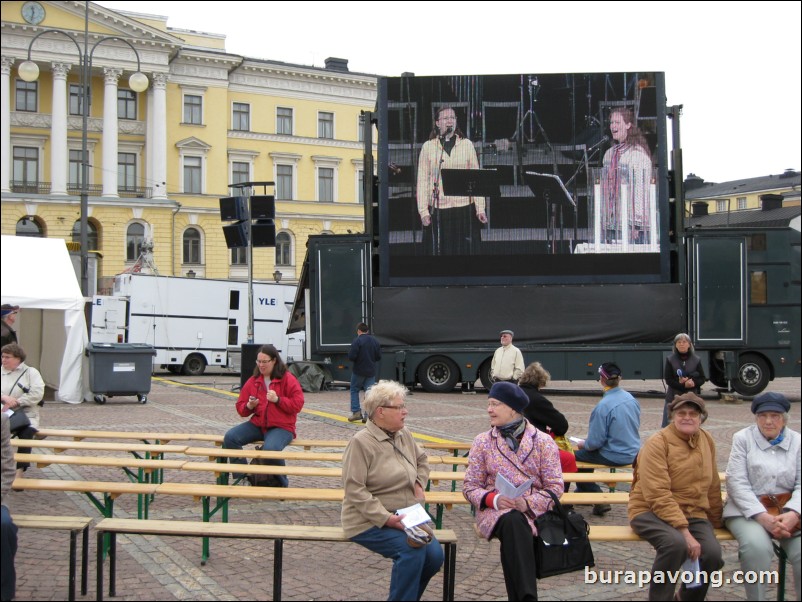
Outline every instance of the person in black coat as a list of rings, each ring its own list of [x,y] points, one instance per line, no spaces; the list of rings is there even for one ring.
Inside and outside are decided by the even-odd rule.
[[[530,403],[524,410],[525,417],[538,429],[547,433],[552,433],[556,436],[564,436],[568,429],[568,422],[564,415],[556,409],[548,399],[540,393],[539,389],[545,386],[550,378],[549,372],[544,369],[540,362],[533,362],[528,365],[519,381],[519,385],[529,397]]]
[[[689,335],[684,333],[678,333],[674,339],[673,352],[666,360],[664,368],[664,379],[666,386],[666,391],[662,427],[668,426],[668,406],[676,396],[691,392],[699,396],[701,387],[706,381],[704,368],[700,358],[695,354],[693,344]]]
[[[553,437],[564,437],[569,427],[568,421],[539,390],[547,384],[550,378],[549,372],[538,362],[533,362],[527,366],[519,381],[519,385],[531,402],[523,410],[524,417],[539,430],[548,434]],[[573,473],[577,472],[576,460],[572,451],[560,447],[559,452],[562,473]],[[564,483],[565,491],[570,487],[570,483]]]

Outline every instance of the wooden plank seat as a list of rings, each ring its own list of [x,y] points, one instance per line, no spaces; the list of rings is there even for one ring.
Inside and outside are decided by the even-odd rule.
[[[152,454],[158,456],[168,453],[184,453],[188,446],[184,445],[171,445],[135,443],[93,442],[57,440],[50,439],[44,440],[33,440],[13,438],[11,442],[12,446],[37,449],[52,449],[57,452],[68,450],[123,452],[135,454]]]
[[[69,551],[68,601],[75,601],[77,552],[77,537],[79,533],[82,535],[81,564],[81,594],[86,596],[88,583],[88,553],[89,527],[94,519],[86,517],[13,514],[12,519],[16,526],[22,528],[53,530],[66,530],[70,532]]]
[[[113,516],[113,507],[115,499],[125,494],[131,494],[147,496],[155,493],[158,485],[149,483],[116,482],[46,479],[16,478],[12,485],[14,489],[37,491],[55,491],[84,493],[101,513],[104,517],[109,518]],[[95,494],[102,494],[102,502]]]
[[[102,547],[102,539],[105,534],[110,535],[109,574],[109,596],[116,596],[116,536],[120,533],[133,535],[183,536],[210,538],[214,537],[252,539],[274,539],[273,574],[273,601],[282,600],[283,541],[304,541],[349,542],[341,527],[292,525],[278,525],[243,523],[217,523],[163,520],[105,519],[96,524],[99,551]],[[457,537],[453,530],[436,530],[435,535],[444,548],[445,554],[443,592],[443,600],[454,600],[454,593]],[[97,600],[103,600],[104,584],[102,555],[98,552],[97,565]]]

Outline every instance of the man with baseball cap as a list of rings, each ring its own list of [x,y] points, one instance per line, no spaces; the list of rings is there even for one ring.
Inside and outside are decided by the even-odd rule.
[[[506,382],[517,383],[524,370],[525,366],[522,353],[518,348],[511,344],[515,333],[511,330],[507,329],[500,332],[500,339],[501,345],[495,352],[492,361],[490,371],[490,377],[492,382]]]
[[[576,461],[613,466],[621,466],[631,464],[635,459],[640,449],[640,404],[630,393],[619,387],[621,376],[621,370],[614,362],[607,362],[600,365],[598,369],[600,385],[605,389],[602,399],[593,410],[589,422],[587,439],[577,442],[578,449],[575,454]],[[577,483],[577,492],[601,493],[601,487],[596,483]],[[595,504],[593,510],[593,515],[602,516],[611,510],[610,504]],[[587,469],[579,471],[593,471]]]
[[[15,322],[20,307],[16,305],[4,304],[0,307],[0,347],[10,343],[18,343],[16,332],[11,327]]]

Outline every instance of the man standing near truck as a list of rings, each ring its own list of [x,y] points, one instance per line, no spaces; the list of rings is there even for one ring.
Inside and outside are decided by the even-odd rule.
[[[525,367],[522,353],[519,349],[511,344],[515,333],[511,330],[502,330],[500,333],[500,339],[501,345],[495,352],[492,361],[490,371],[490,377],[492,382],[500,382],[504,381],[517,383],[523,372]]]
[[[379,342],[370,334],[367,324],[361,322],[356,326],[357,336],[353,341],[349,353],[349,358],[353,363],[350,387],[351,409],[351,416],[347,419],[351,422],[366,421],[366,417],[361,410],[359,396],[360,390],[368,390],[376,383],[377,364],[381,357],[381,350]]]

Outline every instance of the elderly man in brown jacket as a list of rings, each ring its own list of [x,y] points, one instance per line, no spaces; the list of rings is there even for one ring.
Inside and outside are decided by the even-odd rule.
[[[649,600],[673,600],[676,582],[671,579],[672,572],[681,570],[685,560],[698,561],[701,582],[696,588],[682,584],[678,600],[704,600],[710,581],[709,574],[723,567],[721,548],[712,529],[722,526],[723,505],[713,437],[700,427],[707,415],[704,401],[693,392],[676,397],[669,406],[670,423],[647,440],[636,459],[633,485],[629,501],[628,514],[633,530],[652,544],[656,551],[649,593]]]

